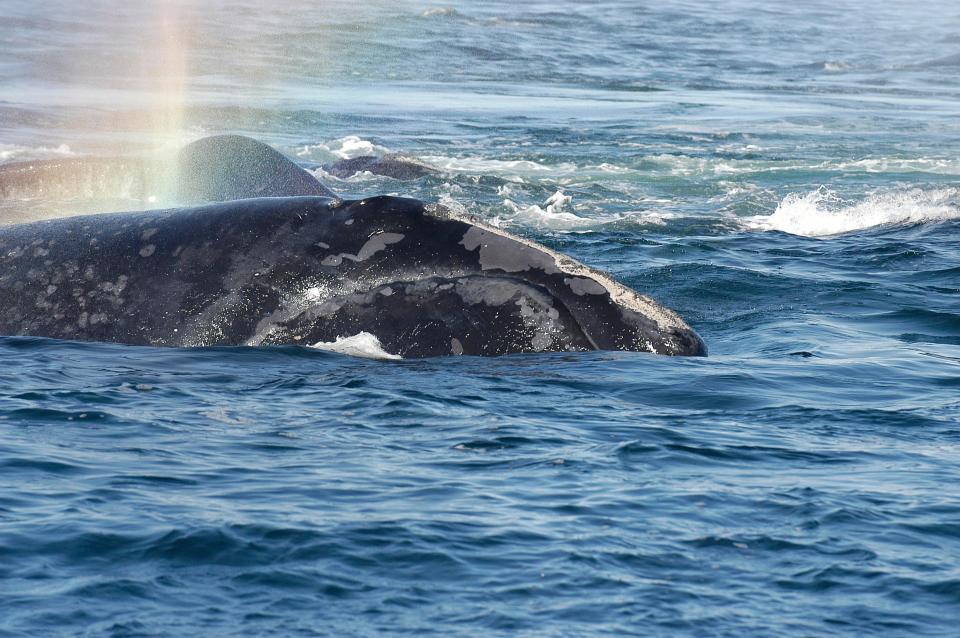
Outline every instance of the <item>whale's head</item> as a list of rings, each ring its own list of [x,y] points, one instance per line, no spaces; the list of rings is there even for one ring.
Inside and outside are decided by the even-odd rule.
[[[557,306],[562,306],[568,311],[585,338],[594,349],[640,351],[679,356],[706,356],[706,346],[698,334],[675,312],[621,284],[607,274],[541,245],[473,219],[466,228],[461,243],[468,250],[474,252],[481,271],[493,274],[499,271],[508,274],[517,273],[548,291]],[[448,218],[459,218],[456,213],[434,209],[433,213]]]
[[[325,200],[291,208],[297,219],[296,241],[304,244],[312,262],[303,268],[307,283],[280,296],[291,301],[289,309],[274,314],[257,329],[258,339],[250,343],[330,343],[362,333],[375,337],[386,352],[408,358],[463,354],[496,355],[524,352],[617,350],[688,356],[706,355],[705,343],[679,315],[600,272],[550,249],[436,205],[399,197],[375,197],[356,201]]]

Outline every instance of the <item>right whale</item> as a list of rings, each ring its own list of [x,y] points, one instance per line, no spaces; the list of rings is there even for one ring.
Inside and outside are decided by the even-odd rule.
[[[602,273],[543,246],[439,206],[394,196],[343,201],[305,180],[306,171],[260,143],[243,138],[242,150],[271,160],[251,164],[258,174],[243,178],[231,172],[206,167],[205,161],[244,167],[222,156],[229,145],[223,137],[217,143],[193,145],[187,155],[200,168],[187,178],[198,192],[230,201],[168,210],[71,217],[0,227],[0,334],[166,346],[318,344],[368,332],[388,354],[411,358],[450,355],[501,355],[520,352],[626,350],[671,355],[706,355],[704,342],[678,315]],[[231,199],[233,187],[243,198],[251,186],[269,198]],[[205,171],[220,185],[197,187]]]

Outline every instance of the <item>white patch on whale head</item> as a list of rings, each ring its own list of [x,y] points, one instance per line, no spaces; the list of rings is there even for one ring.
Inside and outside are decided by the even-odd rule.
[[[548,248],[495,227],[478,219],[436,204],[425,206],[426,214],[439,219],[451,219],[470,224],[460,243],[469,251],[479,250],[479,258],[481,270],[498,269],[508,272],[520,272],[535,268],[540,269],[549,274],[560,273],[571,276],[575,282],[568,281],[567,285],[576,285],[579,293],[600,294],[601,286],[615,303],[652,320],[664,332],[673,330],[684,331],[692,330],[678,314],[662,306],[648,296],[642,295],[620,284],[601,271],[596,270]],[[638,344],[638,349],[655,350],[650,343]],[[576,278],[595,281],[597,286],[584,282],[576,282]],[[527,250],[517,250],[517,244],[522,245]]]
[[[398,233],[379,232],[372,235],[359,250],[356,255],[345,253],[341,253],[338,255],[329,255],[321,261],[321,265],[334,267],[339,265],[346,259],[355,262],[365,261],[388,246],[400,242],[406,235]]]
[[[403,358],[398,355],[392,354],[384,350],[382,345],[376,335],[363,331],[355,335],[346,337],[339,337],[333,342],[317,342],[309,347],[358,357],[387,360],[398,360]]]

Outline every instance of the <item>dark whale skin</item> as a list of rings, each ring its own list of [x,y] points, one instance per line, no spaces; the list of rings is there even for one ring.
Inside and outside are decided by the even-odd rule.
[[[376,335],[386,352],[410,358],[456,354],[489,355],[544,351],[631,350],[673,355],[706,355],[704,342],[678,315],[596,271],[536,244],[420,201],[392,196],[353,201],[309,196],[248,199],[180,209],[74,217],[0,227],[0,334],[161,346],[312,344],[366,332]]]

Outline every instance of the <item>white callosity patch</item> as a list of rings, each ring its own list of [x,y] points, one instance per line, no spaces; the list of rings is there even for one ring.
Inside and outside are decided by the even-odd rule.
[[[510,304],[516,306],[516,312],[526,328],[534,334],[529,343],[536,352],[548,349],[556,339],[562,342],[564,331],[559,311],[553,307],[551,297],[540,293],[535,288],[519,285],[515,280],[490,277],[479,281],[475,279],[463,279],[457,280],[454,290],[464,302],[471,305],[480,304],[495,307]]]
[[[604,287],[593,279],[581,277],[565,278],[564,283],[569,286],[574,293],[581,296],[586,295],[601,295],[607,292]]]
[[[345,258],[356,263],[368,259],[378,252],[385,249],[389,245],[400,242],[404,238],[405,234],[381,232],[371,236],[355,255],[346,253],[340,253],[336,255],[329,255],[322,260],[321,264],[325,266],[339,266]]]
[[[479,285],[475,280],[465,279],[457,281],[455,292],[468,304],[484,304],[490,306],[500,306],[508,302],[515,297],[518,291],[517,283],[509,280],[494,278],[487,278]]]
[[[460,243],[470,252],[479,248],[479,261],[483,270],[499,269],[508,272],[521,272],[537,268],[549,274],[559,272],[555,259],[532,244],[522,242],[518,244],[516,239],[500,231],[474,226],[468,229]]]
[[[789,194],[779,205],[772,215],[747,218],[746,223],[748,228],[767,231],[771,230],[811,237],[820,237],[834,235],[886,225],[932,222],[960,219],[960,188],[944,188],[931,190],[913,189],[905,191],[881,192],[872,194],[861,202],[846,202],[830,189],[822,188],[806,194]]]
[[[334,342],[317,342],[309,347],[358,357],[387,360],[400,360],[401,356],[387,352],[383,347],[379,339],[374,335],[368,332],[361,332],[355,335],[346,337],[338,337]]]
[[[527,327],[534,330],[534,335],[531,339],[531,345],[535,351],[543,351],[549,348],[554,342],[554,334],[559,336],[563,334],[563,328],[558,321],[559,317],[559,312],[551,306],[549,298],[544,297],[539,299],[534,295],[521,297],[516,303],[519,308],[519,314]]]

